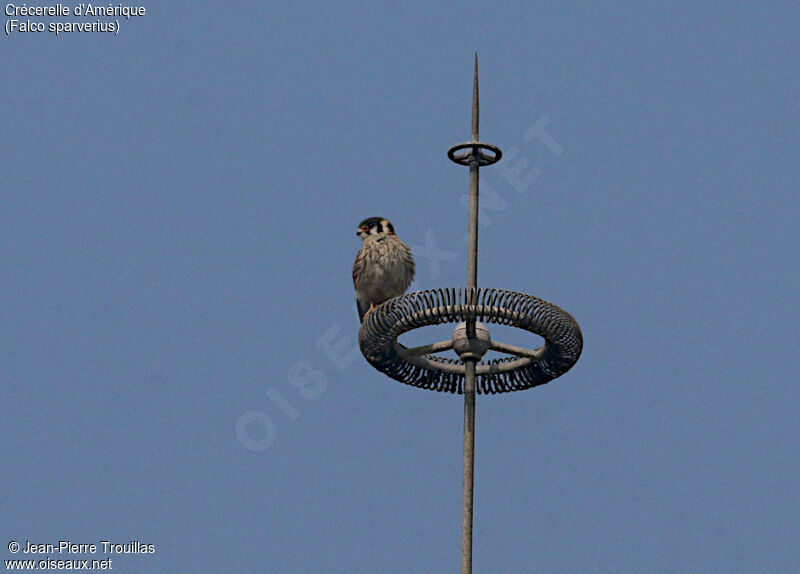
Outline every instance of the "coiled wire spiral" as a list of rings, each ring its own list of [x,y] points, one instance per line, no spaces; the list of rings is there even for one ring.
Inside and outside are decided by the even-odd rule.
[[[422,389],[463,394],[464,366],[460,360],[428,354],[415,358],[408,357],[407,348],[397,342],[397,337],[416,328],[447,323],[458,323],[473,317],[476,321],[513,326],[539,335],[546,340],[542,347],[523,356],[515,355],[477,363],[476,391],[480,394],[494,394],[527,389],[544,384],[568,371],[577,362],[582,350],[582,336],[578,324],[570,314],[555,305],[530,295],[504,290],[485,288],[445,288],[410,293],[387,301],[368,314],[359,332],[359,342],[362,353],[371,365],[393,379]]]

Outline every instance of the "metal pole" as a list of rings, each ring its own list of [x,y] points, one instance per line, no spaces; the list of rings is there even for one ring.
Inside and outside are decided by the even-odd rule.
[[[474,458],[475,406],[475,360],[468,360],[465,365],[466,377],[465,383],[464,424],[463,480],[462,511],[462,557],[461,574],[472,574],[472,549],[473,513]]]
[[[470,159],[469,204],[468,251],[468,271],[467,286],[473,288],[477,287],[477,260],[478,238],[478,210],[479,172],[480,148],[474,147]],[[472,109],[472,142],[479,143],[479,104],[478,81],[478,62],[476,53],[475,60],[475,66]],[[474,319],[472,325],[474,330]]]
[[[461,574],[472,574],[473,499],[474,479],[475,390],[476,359],[466,359],[465,364],[464,417],[462,519],[462,557]],[[468,292],[477,287],[478,212],[479,193],[479,172],[480,150],[475,146],[470,157],[469,214],[468,241],[468,278],[467,282]],[[478,57],[476,52],[473,93],[472,118],[472,142],[478,143],[479,139]],[[475,336],[475,316],[468,316],[466,322],[467,336],[471,338]]]

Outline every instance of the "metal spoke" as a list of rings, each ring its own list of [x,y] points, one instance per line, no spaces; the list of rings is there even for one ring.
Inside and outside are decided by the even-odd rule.
[[[452,339],[449,340],[411,348],[405,348],[398,344],[397,349],[399,355],[405,358],[414,357],[436,353],[447,351],[453,349],[453,344]]]
[[[499,342],[492,341],[490,348],[491,350],[501,352],[520,357],[535,359],[541,359],[545,354],[545,347],[543,346],[535,350],[519,347]]]

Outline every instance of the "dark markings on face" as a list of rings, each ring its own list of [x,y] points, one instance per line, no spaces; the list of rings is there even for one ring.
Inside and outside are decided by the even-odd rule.
[[[359,229],[366,229],[369,234],[380,234],[387,230],[390,233],[394,233],[394,229],[391,223],[387,219],[379,217],[372,217],[364,220],[359,224]]]

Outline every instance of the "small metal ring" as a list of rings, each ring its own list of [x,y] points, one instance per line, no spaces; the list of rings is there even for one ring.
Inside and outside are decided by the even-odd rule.
[[[460,165],[469,166],[473,155],[478,155],[478,163],[481,167],[493,164],[499,161],[502,157],[502,151],[496,146],[482,142],[465,142],[454,146],[447,152],[450,160]],[[470,149],[472,152],[457,155],[455,153],[463,149]],[[485,155],[482,150],[489,150],[494,155]]]

